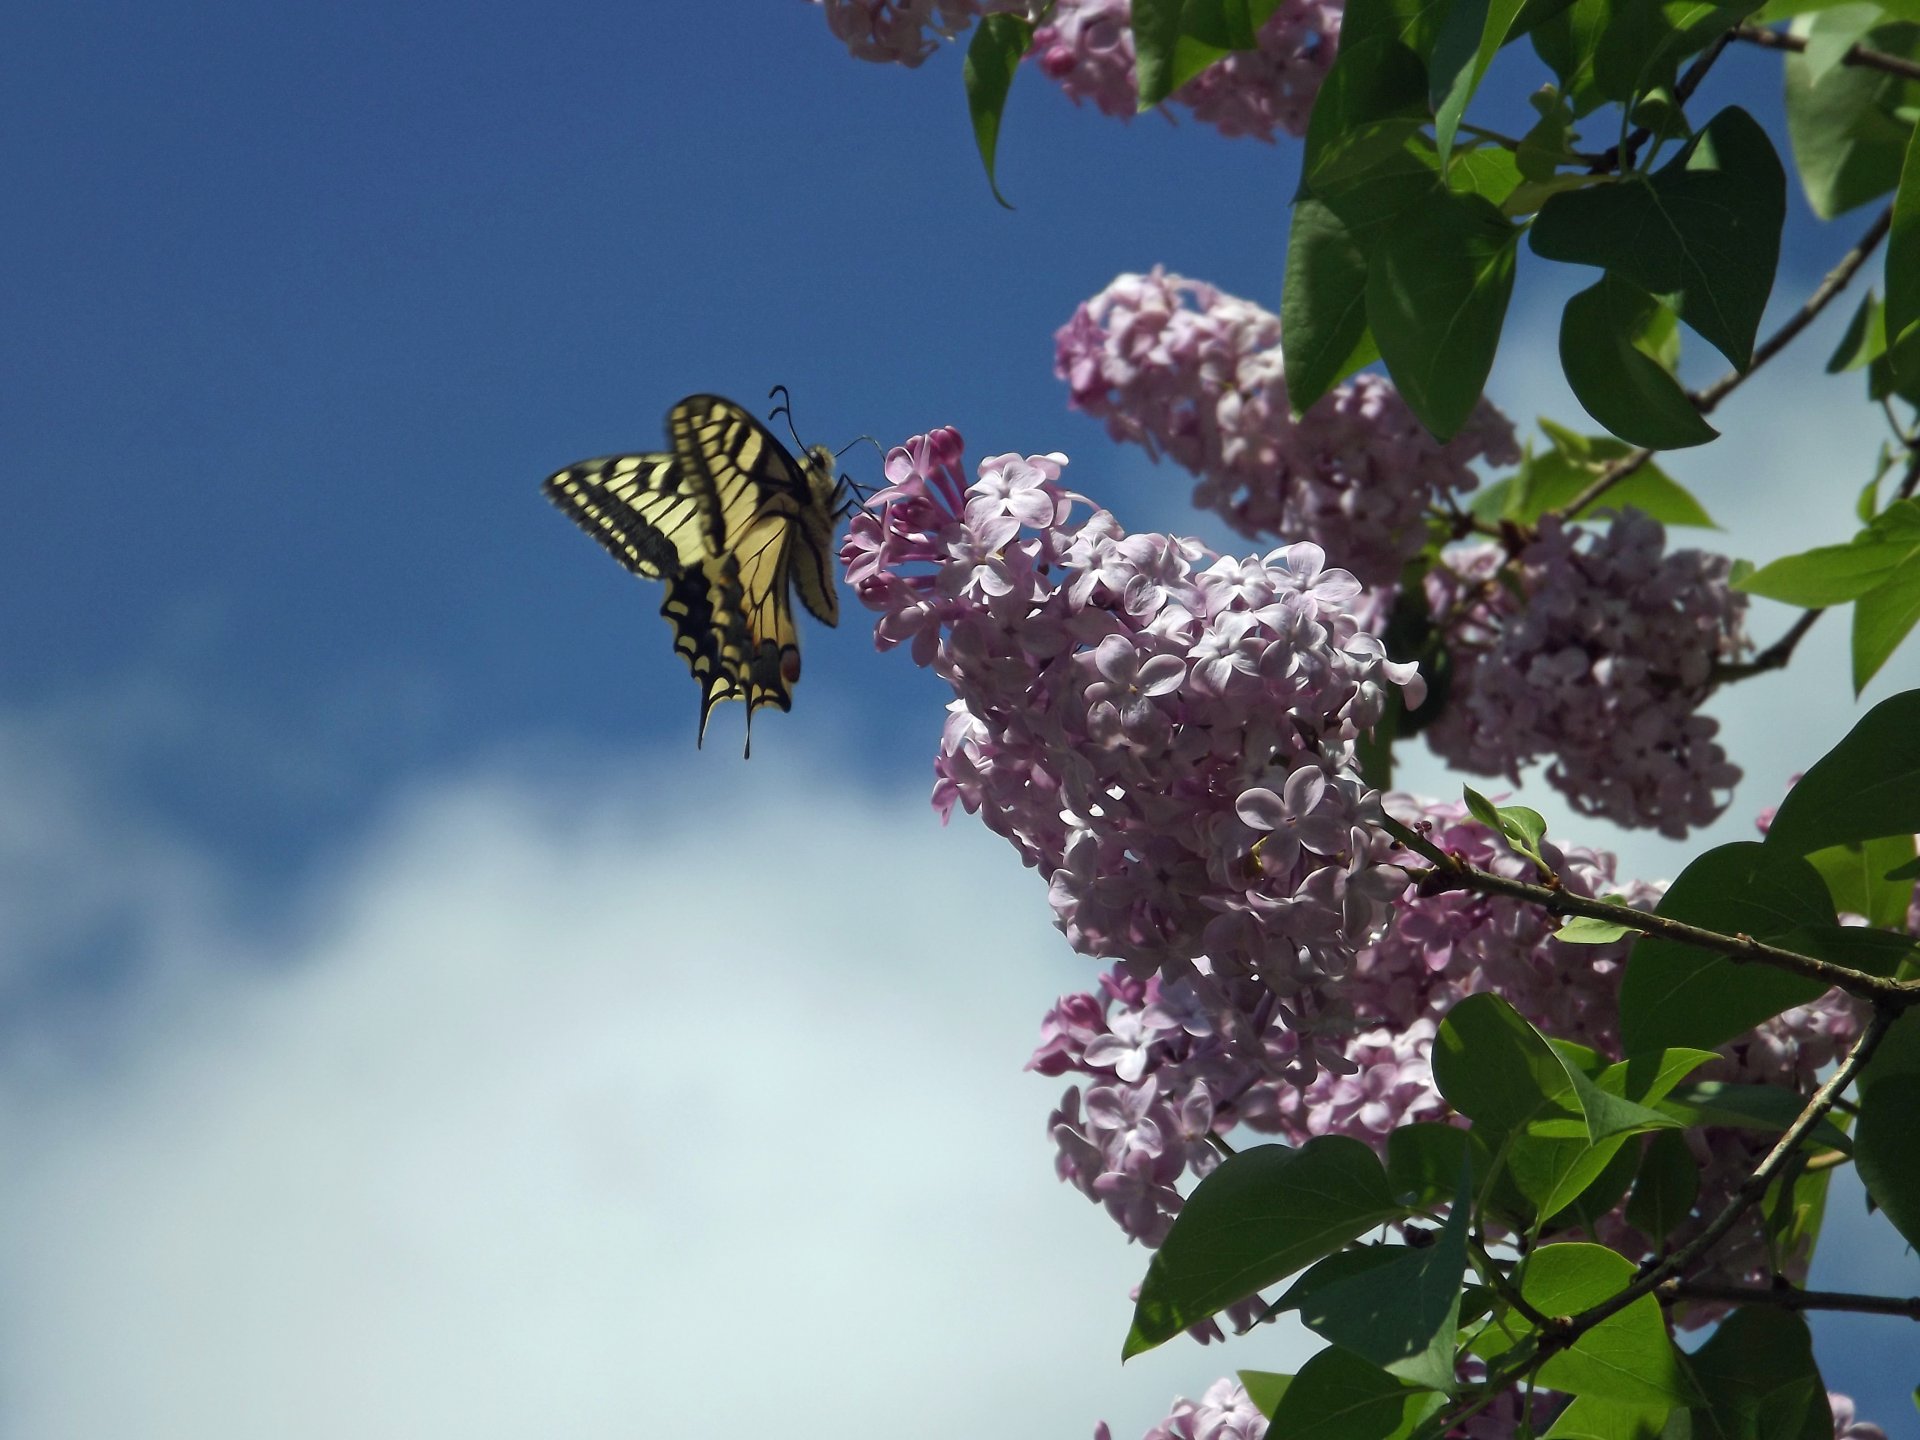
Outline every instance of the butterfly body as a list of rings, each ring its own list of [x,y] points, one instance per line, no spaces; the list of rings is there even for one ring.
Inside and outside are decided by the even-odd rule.
[[[839,606],[831,568],[838,485],[831,452],[817,446],[798,459],[756,418],[731,400],[696,394],[679,401],[668,414],[669,451],[603,456],[564,467],[544,481],[543,493],[631,572],[667,584],[661,612],[674,632],[674,645],[701,688],[700,739],[716,704],[741,699],[748,705],[748,746],[752,711],[769,704],[788,711],[801,668],[791,596],[826,625],[837,624]]]

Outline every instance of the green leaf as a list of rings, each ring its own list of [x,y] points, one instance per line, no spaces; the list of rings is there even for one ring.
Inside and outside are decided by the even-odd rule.
[[[1753,1130],[1766,1133],[1780,1133],[1790,1126],[1804,1108],[1806,1097],[1789,1088],[1769,1085],[1746,1085],[1709,1081],[1678,1087],[1672,1094],[1656,1102],[1657,1108],[1691,1128],[1715,1127]],[[1810,1138],[1819,1146],[1850,1154],[1853,1143],[1848,1136],[1830,1121],[1822,1121]]]
[[[1266,0],[1141,0],[1131,7],[1140,111],[1146,111],[1169,97],[1213,63],[1234,51],[1256,49],[1258,30],[1278,6]]]
[[[1909,1243],[1920,1246],[1920,1147],[1914,1144],[1914,1117],[1920,1113],[1920,1076],[1889,1077],[1866,1091],[1860,1106],[1854,1156],[1861,1179],[1875,1204]]]
[[[1438,439],[1452,438],[1477,406],[1493,361],[1512,287],[1519,230],[1485,199],[1442,191],[1435,192],[1406,210],[1398,224],[1381,236],[1371,252],[1367,289],[1367,321],[1392,376],[1416,416]]]
[[[1282,330],[1286,338],[1286,375],[1290,404],[1300,414],[1341,380],[1378,356],[1366,326],[1365,290],[1368,267],[1365,254],[1346,225],[1324,201],[1309,197],[1296,202],[1292,216],[1281,308]]]
[[[1834,65],[1821,74],[1806,56],[1789,54],[1785,64],[1788,131],[1797,172],[1810,206],[1821,219],[1831,219],[1887,193],[1898,183],[1912,121],[1898,113],[1920,102],[1920,84],[1865,67]],[[1915,56],[1920,29],[1908,24],[1880,25],[1862,38],[1869,48],[1907,58]],[[1844,16],[1834,21],[1825,16],[1794,24],[1793,33],[1807,38],[1810,46],[1826,33],[1852,33]]]
[[[1723,110],[1662,169],[1649,176],[1632,171],[1613,184],[1557,194],[1543,206],[1529,234],[1533,250],[1544,258],[1600,266],[1629,280],[1674,309],[1685,323],[1743,371],[1749,366],[1754,337],[1772,285],[1785,211],[1784,173],[1765,131],[1742,109],[1731,107]]]
[[[1775,561],[1744,578],[1739,586],[1746,591],[1812,609],[1857,600],[1897,578],[1900,571],[1920,561],[1920,502],[1901,500],[1890,504],[1846,545],[1820,547]]]
[[[1903,363],[1902,345],[1920,331],[1920,141],[1910,136],[1893,205],[1893,219],[1885,259],[1885,328],[1896,369],[1905,373],[1909,363]]]
[[[1605,944],[1612,943],[1634,932],[1630,927],[1585,916],[1571,917],[1552,937],[1564,943],[1577,944]]]
[[[1775,1307],[1739,1308],[1720,1324],[1706,1344],[1691,1356],[1689,1366],[1704,1401],[1694,1413],[1692,1433],[1696,1436],[1748,1440],[1829,1440],[1834,1430],[1824,1384],[1815,1362],[1806,1322],[1798,1315]]]
[[[1301,193],[1326,198],[1330,186],[1362,176],[1384,162],[1398,164],[1412,135],[1427,123],[1425,67],[1417,55],[1395,39],[1376,37],[1348,48],[1344,43],[1318,93],[1308,123],[1302,156]]]
[[[1873,707],[1846,736],[1802,777],[1779,807],[1765,842],[1768,847],[1802,855],[1839,843],[1920,832],[1920,689],[1892,696]]]
[[[1274,1412],[1269,1433],[1292,1440],[1407,1440],[1423,1420],[1447,1404],[1443,1395],[1409,1385],[1346,1350],[1333,1345],[1309,1359],[1290,1383]]]
[[[1920,548],[1881,583],[1856,601],[1851,636],[1852,678],[1856,699],[1920,619]]]
[[[1699,1193],[1700,1166],[1682,1134],[1676,1130],[1654,1134],[1644,1151],[1626,1212],[1626,1219],[1644,1234],[1657,1252],[1676,1227],[1689,1216]]]
[[[1145,111],[1164,100],[1178,87],[1176,58],[1182,34],[1182,0],[1135,0],[1131,13],[1139,110]]]
[[[1783,1011],[1818,997],[1827,986],[1762,964],[1737,964],[1721,954],[1653,935],[1643,935],[1631,950],[1621,986],[1621,1042],[1629,1055],[1675,1046],[1714,1048]],[[1727,935],[1746,934],[1765,943],[1781,943],[1797,927],[1832,925],[1836,919],[1823,881],[1807,862],[1781,847],[1738,841],[1705,852],[1690,863],[1666,891],[1655,913]]]
[[[1497,206],[1502,206],[1522,180],[1514,155],[1509,151],[1496,145],[1484,145],[1454,152],[1447,166],[1447,184],[1456,193],[1478,195]]]
[[[1290,1375],[1241,1369],[1237,1375],[1250,1400],[1261,1413],[1270,1419],[1294,1378]]]
[[[1903,926],[1914,889],[1912,881],[1892,878],[1894,872],[1915,857],[1914,837],[1909,835],[1883,837],[1819,850],[1806,857],[1825,881],[1837,911],[1865,916],[1870,925],[1885,929]]]
[[[1524,0],[1459,0],[1447,10],[1433,50],[1430,99],[1435,109],[1436,144],[1443,158],[1449,153],[1460,120],[1498,50],[1504,45]]]
[[[1612,0],[1606,24],[1598,37],[1593,60],[1594,84],[1610,99],[1625,102],[1650,92],[1673,90],[1680,63],[1759,8],[1760,0],[1737,0],[1733,4],[1715,5],[1684,0]]]
[[[1536,53],[1554,71],[1575,118],[1586,115],[1612,97],[1603,93],[1595,74],[1596,55],[1612,18],[1613,0],[1580,0],[1555,12],[1533,26],[1530,33]]]
[[[1296,1281],[1280,1305],[1298,1310],[1303,1324],[1327,1340],[1347,1349],[1396,1376],[1438,1391],[1453,1389],[1455,1338],[1467,1252],[1467,1230],[1471,1209],[1462,1196],[1447,1223],[1426,1246],[1378,1245],[1344,1252],[1317,1263]]]
[[[1862,1074],[1860,1108],[1854,1155],[1861,1179],[1873,1201],[1911,1245],[1920,1243],[1920,1151],[1913,1141],[1913,1123],[1920,1106],[1920,1011],[1909,1010],[1894,1026]]]
[[[1201,1181],[1182,1208],[1143,1280],[1123,1359],[1155,1347],[1191,1325],[1333,1251],[1373,1227],[1406,1213],[1394,1203],[1380,1162],[1365,1144],[1345,1136],[1322,1136],[1296,1149],[1278,1145],[1259,1146],[1231,1157]]]
[[[1431,53],[1447,7],[1446,0],[1351,0],[1345,7],[1340,32],[1341,46],[1355,46],[1377,39],[1386,39],[1406,47],[1423,60]]]
[[[962,72],[976,143],[995,199],[1006,208],[1013,208],[998,189],[996,175],[997,144],[1005,105],[1017,65],[1031,43],[1034,26],[1019,16],[1003,13],[983,17],[970,42]]]
[[[1517,1131],[1551,1114],[1580,1115],[1579,1104],[1563,1063],[1541,1035],[1508,1002],[1485,991],[1460,1000],[1448,1012],[1433,1043],[1431,1058],[1436,1086],[1456,1110],[1480,1124],[1503,1131]]]
[[[1452,1196],[1461,1165],[1468,1159],[1470,1147],[1468,1131],[1440,1122],[1418,1122],[1393,1128],[1387,1135],[1387,1173],[1392,1193],[1413,1210],[1423,1210],[1445,1202]]]
[[[1690,1404],[1696,1395],[1669,1337],[1657,1299],[1646,1294],[1582,1335],[1571,1348],[1548,1359],[1538,1373],[1541,1385],[1627,1405],[1668,1406]],[[1546,1246],[1529,1256],[1519,1274],[1521,1295],[1540,1313],[1551,1316],[1570,1316],[1608,1299],[1632,1282],[1635,1267],[1621,1255],[1595,1244],[1571,1243]]]
[[[1885,352],[1885,337],[1883,311],[1875,292],[1869,288],[1851,318],[1847,328],[1826,365],[1826,373],[1835,374],[1864,367]]]
[[[1657,305],[1651,296],[1611,271],[1595,285],[1569,299],[1563,313],[1559,339],[1560,360],[1571,388],[1587,413],[1621,439],[1653,449],[1675,449],[1706,443],[1719,434],[1699,412],[1675,376],[1636,344],[1637,337]]]
[[[1529,456],[1518,474],[1484,489],[1474,500],[1473,513],[1488,520],[1511,519],[1530,524],[1549,510],[1562,510],[1598,476],[1607,463],[1628,453],[1631,447],[1612,437],[1582,437],[1542,419],[1541,425],[1555,444],[1551,451]],[[1582,509],[1577,518],[1589,518],[1608,511],[1637,509],[1664,524],[1718,528],[1696,499],[1655,464],[1648,463],[1612,487],[1600,500]]]
[[[1546,831],[1546,822],[1539,812],[1523,806],[1497,807],[1483,795],[1469,787],[1463,787],[1464,797],[1470,813],[1479,821],[1503,837],[1516,854],[1528,859],[1543,869],[1548,868],[1540,852],[1540,844]]]
[[[1648,1407],[1603,1400],[1594,1396],[1582,1396],[1573,1400],[1554,1421],[1543,1440],[1662,1440],[1671,1407],[1663,1405]]]

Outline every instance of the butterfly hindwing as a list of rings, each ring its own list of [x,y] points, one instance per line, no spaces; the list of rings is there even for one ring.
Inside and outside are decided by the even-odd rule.
[[[769,704],[788,711],[801,667],[792,594],[825,625],[837,624],[838,602],[832,570],[837,487],[831,452],[815,447],[800,461],[763,425],[741,406],[713,395],[694,395],[675,404],[668,417],[669,452],[614,456],[577,463],[548,478],[544,492],[631,571],[667,583],[661,613],[673,630],[675,651],[685,659],[701,691],[700,738],[716,704],[739,699],[748,706],[748,748],[753,711]]]

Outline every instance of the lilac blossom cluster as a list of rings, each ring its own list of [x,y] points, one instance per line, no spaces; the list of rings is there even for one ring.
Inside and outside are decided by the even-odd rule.
[[[1697,711],[1712,689],[1715,666],[1744,652],[1745,597],[1730,588],[1727,558],[1693,549],[1666,551],[1664,526],[1631,509],[1602,529],[1573,529],[1551,514],[1516,558],[1488,544],[1451,551],[1426,576],[1427,602],[1453,661],[1453,688],[1445,709],[1426,734],[1435,753],[1467,771],[1518,778],[1522,766],[1548,757],[1547,779],[1583,813],[1678,838],[1719,815],[1740,775],[1716,740],[1718,723]]]
[[[1141,1440],[1265,1440],[1270,1425],[1238,1382],[1224,1378],[1215,1382],[1198,1402],[1182,1397],[1176,1398],[1169,1415],[1149,1429]],[[1542,1392],[1531,1405],[1517,1392],[1472,1417],[1453,1433],[1467,1440],[1511,1440],[1516,1434],[1541,1433],[1562,1402]],[[1853,1400],[1846,1395],[1829,1391],[1828,1398],[1835,1440],[1887,1440],[1886,1432],[1875,1424],[1856,1420]],[[1532,1428],[1523,1431],[1513,1410],[1527,1405]],[[1095,1427],[1094,1440],[1112,1440],[1110,1427],[1103,1421]]]
[[[1507,463],[1520,458],[1511,423],[1484,399],[1463,431],[1444,444],[1431,438],[1386,378],[1370,374],[1356,375],[1292,419],[1285,379],[1278,317],[1251,302],[1156,268],[1149,274],[1123,274],[1089,301],[1056,333],[1056,372],[1070,387],[1072,406],[1105,420],[1110,434],[1172,459],[1198,477],[1193,501],[1251,537],[1285,536],[1314,542],[1371,588],[1396,583],[1405,561],[1426,545],[1428,508],[1475,488],[1474,460]]]
[[[1241,1125],[1297,1144],[1324,1133],[1348,1135],[1383,1150],[1388,1134],[1400,1125],[1452,1115],[1433,1083],[1429,1056],[1439,1022],[1457,1000],[1482,991],[1495,991],[1547,1033],[1618,1054],[1618,984],[1629,941],[1574,946],[1551,938],[1559,922],[1534,905],[1465,891],[1403,896],[1390,931],[1360,952],[1339,993],[1355,1024],[1339,1056],[1302,1087],[1283,1078],[1289,1045],[1267,1025],[1270,1004],[1255,988],[1107,976],[1098,993],[1065,996],[1047,1016],[1029,1067],[1049,1076],[1081,1075],[1049,1119],[1059,1176],[1102,1205],[1129,1236],[1151,1247],[1161,1242],[1181,1204],[1180,1181],[1205,1175],[1217,1163],[1210,1141]],[[1859,1030],[1859,1009],[1837,993],[1777,1017],[1732,1045],[1700,1078],[1812,1088],[1815,1071],[1832,1061]],[[1401,795],[1387,797],[1387,811],[1426,830],[1433,842],[1477,867],[1514,878],[1532,878],[1532,869],[1459,806],[1427,804]],[[1735,1130],[1689,1132],[1702,1168],[1700,1201],[1674,1238],[1683,1242],[1728,1200],[1769,1143]],[[1660,887],[1618,881],[1612,855],[1582,847],[1545,849],[1568,894],[1612,896],[1642,909],[1658,903]],[[1710,1279],[1749,1284],[1769,1282],[1778,1258],[1783,1272],[1801,1278],[1807,1256],[1771,1256],[1759,1217],[1751,1216],[1719,1246]],[[1636,1259],[1650,1253],[1663,1237],[1642,1236],[1615,1214],[1596,1237]],[[1697,1305],[1677,1312],[1681,1323],[1696,1327],[1719,1317],[1722,1307]]]
[[[860,60],[916,67],[933,54],[943,42],[955,40],[981,15],[1007,11],[1034,20],[1046,6],[1036,0],[813,0],[823,6],[830,30]]]
[[[1139,109],[1130,0],[1054,0],[1050,6],[1019,0],[814,0],[825,8],[830,28],[857,59],[917,66],[944,42],[957,38],[979,15],[1009,11],[1039,22],[1028,56],[1077,103],[1090,102],[1104,114],[1129,120]],[[1317,94],[1334,59],[1344,0],[1284,0],[1258,33],[1256,49],[1229,54],[1183,86],[1170,98],[1225,135],[1273,139],[1277,133],[1303,134]]]
[[[1421,698],[1416,668],[1392,663],[1349,611],[1360,585],[1307,543],[1244,559],[1211,556],[1196,542],[1159,534],[1130,535],[1104,510],[1069,524],[1077,497],[1060,485],[1064,455],[984,458],[970,487],[961,469],[961,439],[950,429],[917,438],[886,456],[887,487],[853,521],[842,552],[850,585],[878,616],[875,641],[882,649],[904,644],[955,689],[936,766],[935,805],[977,814],[1047,878],[1057,923],[1078,951],[1203,989],[1256,978],[1292,1045],[1293,1070],[1310,1077],[1324,1048],[1315,1036],[1344,1026],[1329,993],[1383,926],[1404,880],[1375,839],[1379,799],[1353,772],[1354,742],[1382,716],[1393,686]]]

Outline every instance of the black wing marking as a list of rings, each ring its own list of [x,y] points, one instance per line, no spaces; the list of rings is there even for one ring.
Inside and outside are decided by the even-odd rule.
[[[637,453],[586,460],[560,470],[543,482],[542,493],[628,569],[647,578],[666,579],[687,565],[719,552],[702,507],[683,485],[676,457],[662,453]]]

